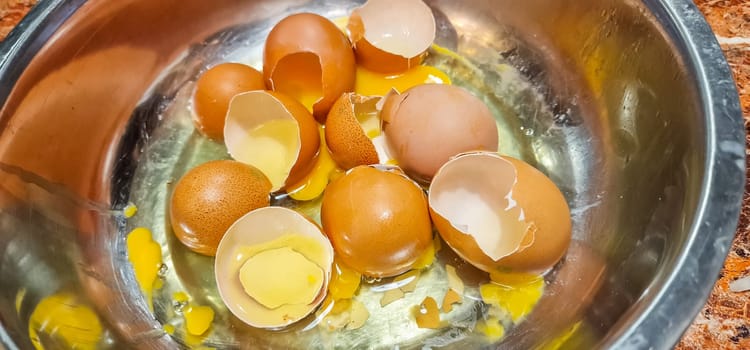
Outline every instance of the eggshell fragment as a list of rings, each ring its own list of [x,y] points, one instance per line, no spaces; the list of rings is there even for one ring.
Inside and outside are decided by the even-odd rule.
[[[282,94],[268,91],[253,91],[236,95],[230,103],[224,130],[224,141],[230,155],[236,160],[259,168],[271,180],[273,192],[283,188],[288,184],[293,184],[301,180],[314,167],[314,160],[320,145],[320,139],[317,124],[309,112],[298,102]]]
[[[249,165],[229,160],[219,160],[202,164],[188,171],[176,184],[170,200],[169,212],[171,225],[176,236],[188,248],[198,253],[213,256],[222,237],[226,231],[236,220],[250,211],[270,204],[270,195],[271,183],[261,171]]]
[[[251,326],[261,328],[277,328],[286,326],[300,320],[315,310],[325,298],[327,286],[330,280],[334,253],[331,244],[316,224],[295,211],[281,207],[267,207],[250,212],[235,222],[227,231],[218,248],[215,263],[215,273],[219,294],[230,311],[241,320]],[[319,289],[311,302],[297,300],[289,303],[279,303],[271,298],[263,303],[278,307],[271,308],[250,296],[245,290],[254,283],[258,284],[256,292],[262,292],[264,299],[276,297],[268,292],[269,288],[277,288],[284,293],[289,292],[290,300],[298,298],[284,281],[290,276],[278,272],[292,267],[280,265],[263,266],[269,271],[260,271],[272,275],[283,275],[259,281],[242,280],[241,270],[253,258],[269,252],[273,253],[279,250],[291,250],[319,268],[323,271],[323,284],[314,284]],[[303,286],[306,281],[295,281],[292,286]],[[300,291],[306,300],[308,293]],[[263,275],[256,270],[255,276]]]
[[[253,68],[240,63],[222,63],[211,68],[201,75],[197,82],[194,97],[195,123],[199,130],[208,137],[217,140],[222,140],[225,119],[230,102],[233,96],[243,92],[266,89],[262,74]]]
[[[356,49],[357,63],[371,70],[384,73],[400,73],[420,64],[426,52],[435,40],[436,26],[435,19],[430,8],[422,0],[370,0],[361,7],[353,11],[348,24],[351,39]]]
[[[381,129],[378,109],[376,105],[381,98],[369,98],[349,93],[345,93],[338,99],[329,112],[326,121],[325,136],[327,145],[335,162],[345,170],[361,165],[379,164],[381,160],[372,139],[380,135]]]
[[[516,159],[487,152],[477,152],[457,156],[442,167],[431,183],[429,200],[431,214],[434,224],[445,241],[458,255],[479,269],[489,272],[504,270],[527,272],[545,272],[555,265],[563,256],[571,240],[571,226],[570,211],[563,195],[551,180],[539,171],[526,163]]]
[[[432,243],[432,230],[425,196],[421,188],[395,168],[359,166],[350,170],[347,174],[330,184],[324,194],[321,207],[321,219],[325,233],[330,238],[339,259],[348,266],[365,275],[375,277],[386,277],[398,275],[410,269],[417,260]]]
[[[402,94],[392,93],[386,99],[381,112],[383,130],[389,153],[412,179],[422,182],[429,182],[440,167],[457,154],[473,151],[497,151],[498,143],[498,133],[495,120],[487,106],[480,100],[464,89],[450,85],[426,84],[409,89]]]
[[[286,94],[312,108],[313,113],[318,121],[324,122],[329,109],[343,92],[353,91],[356,65],[352,46],[348,39],[335,24],[320,15],[309,13],[302,13],[289,16],[282,20],[271,30],[265,44],[263,63],[263,73],[268,87],[272,90]]]

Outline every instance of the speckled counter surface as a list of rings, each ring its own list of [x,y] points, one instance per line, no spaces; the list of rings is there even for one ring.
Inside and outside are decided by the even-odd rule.
[[[750,292],[734,293],[728,290],[728,283],[737,278],[750,273],[750,186],[746,186],[743,209],[735,240],[722,272],[707,303],[686,332],[676,349],[750,349]],[[750,0],[694,0],[714,30],[734,73],[743,107],[746,129],[750,129]],[[0,41],[36,2],[36,0],[0,0]]]

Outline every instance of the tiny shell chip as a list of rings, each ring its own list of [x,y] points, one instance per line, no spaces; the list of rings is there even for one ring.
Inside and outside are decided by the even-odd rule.
[[[479,269],[489,272],[508,270],[523,272],[545,272],[554,266],[563,256],[571,240],[571,226],[570,211],[563,195],[551,180],[539,171],[528,164],[519,160],[487,152],[476,152],[457,156],[443,166],[431,182],[429,199],[431,215],[438,231],[449,246],[461,257]]]
[[[381,118],[383,122],[383,130],[389,153],[412,179],[425,183],[429,182],[440,167],[457,154],[474,151],[498,151],[498,133],[495,120],[488,107],[479,99],[464,89],[450,85],[426,84],[407,89],[403,94],[391,94],[386,99],[381,112]]]
[[[235,222],[227,231],[218,247],[215,263],[215,276],[220,296],[230,311],[241,320],[251,326],[261,328],[277,328],[287,326],[302,319],[315,310],[325,298],[328,283],[331,277],[333,258],[333,248],[318,226],[307,218],[292,210],[280,207],[268,207],[252,211]]]
[[[313,118],[300,103],[282,94],[266,91],[254,91],[235,95],[230,104],[224,129],[224,139],[228,152],[235,160],[258,167],[272,182],[272,192],[281,189],[288,184],[296,183],[312,170],[315,157],[320,147],[320,138],[317,124]]]
[[[310,13],[301,13],[289,16],[280,21],[270,32],[265,44],[263,63],[263,73],[268,87],[272,90],[283,93],[299,101],[312,112],[318,121],[324,122],[328,111],[341,94],[354,89],[356,64],[352,46],[348,39],[338,27],[329,20],[319,15]]]
[[[354,44],[358,63],[367,69],[383,73],[400,73],[420,64],[426,52],[435,40],[436,24],[432,11],[422,0],[370,0],[361,7],[353,11],[348,24],[351,39]]]
[[[376,105],[381,98],[368,98],[345,92],[336,102],[331,109],[326,120],[325,136],[327,145],[335,162],[345,170],[361,165],[379,164],[381,160],[372,139],[379,136],[381,131],[380,121]]]

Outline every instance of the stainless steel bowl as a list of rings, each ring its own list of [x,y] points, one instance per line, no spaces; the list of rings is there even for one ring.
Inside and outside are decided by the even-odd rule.
[[[716,40],[693,3],[687,0],[473,1],[431,0],[439,25],[438,44],[457,52],[467,60],[433,59],[457,76],[457,83],[478,92],[494,110],[504,127],[502,152],[524,158],[550,175],[563,190],[573,210],[575,240],[565,260],[549,278],[547,292],[533,314],[496,346],[502,348],[534,348],[548,343],[552,336],[569,333],[567,348],[671,348],[703,304],[717,276],[733,236],[740,205],[745,173],[744,131],[734,81]],[[106,330],[98,347],[168,348],[187,346],[179,336],[168,337],[140,294],[127,260],[123,236],[130,225],[119,212],[130,199],[141,207],[139,223],[153,226],[170,269],[163,278],[193,290],[204,302],[220,304],[210,290],[200,291],[212,276],[186,270],[209,262],[181,252],[171,243],[164,217],[165,184],[214,146],[201,143],[190,131],[184,103],[197,73],[214,63],[231,59],[253,63],[259,56],[259,44],[273,23],[290,12],[313,11],[332,17],[342,16],[360,1],[105,0],[43,0],[0,47],[0,341],[7,349],[31,348],[28,332],[29,317],[40,299],[59,290],[70,290],[95,309]],[[233,348],[262,346],[267,334],[242,335],[242,328],[222,318],[212,345]],[[403,335],[397,329],[380,330],[340,344],[362,348],[376,343],[392,349]],[[160,319],[168,303],[155,302],[155,313]],[[42,340],[55,349],[54,337]]]

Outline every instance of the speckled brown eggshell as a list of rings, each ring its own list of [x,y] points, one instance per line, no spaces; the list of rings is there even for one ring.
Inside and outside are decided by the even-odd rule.
[[[271,185],[270,181],[256,168],[236,161],[226,160],[218,160],[202,164],[188,171],[176,184],[171,198],[169,210],[171,225],[176,236],[188,248],[203,255],[214,256],[219,243],[227,229],[238,219],[252,210],[269,205]]]
[[[359,166],[350,170],[346,175],[331,183],[324,193],[321,210],[321,218],[324,231],[331,241],[338,258],[346,265],[365,275],[375,277],[385,277],[398,275],[409,270],[416,261],[432,243],[432,230],[426,198],[420,187],[397,170],[383,170],[368,166]]]

